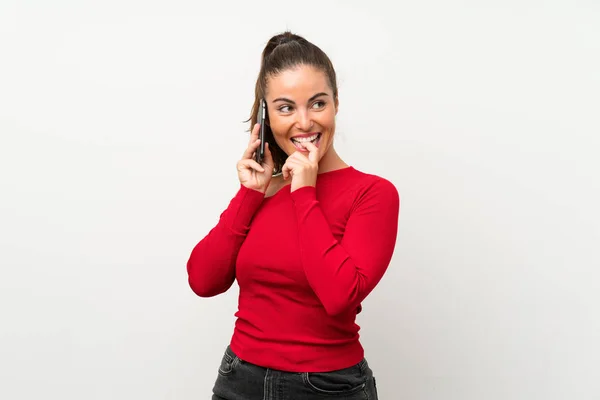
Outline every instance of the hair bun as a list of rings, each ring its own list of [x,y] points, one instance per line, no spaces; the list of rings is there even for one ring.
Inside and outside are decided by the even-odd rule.
[[[283,45],[288,43],[305,41],[305,39],[298,35],[294,34],[290,31],[286,31],[276,35],[271,38],[267,43],[263,52],[263,60],[269,56],[278,46]]]

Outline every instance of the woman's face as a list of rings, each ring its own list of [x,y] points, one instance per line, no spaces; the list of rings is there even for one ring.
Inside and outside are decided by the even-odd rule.
[[[335,117],[337,113],[338,105],[337,99],[333,99],[333,92],[328,83],[326,76],[322,71],[311,66],[302,65],[286,70],[277,75],[269,77],[267,84],[267,92],[265,98],[267,105],[270,126],[277,144],[288,156],[297,151],[308,153],[306,149],[299,144],[300,141],[312,141],[319,149],[319,155],[321,159],[332,145],[335,131]]]

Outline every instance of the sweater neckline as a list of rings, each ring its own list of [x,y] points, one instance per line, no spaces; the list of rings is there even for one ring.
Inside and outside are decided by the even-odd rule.
[[[318,173],[317,178],[317,187],[319,183],[323,178],[328,179],[337,176],[346,172],[350,172],[354,171],[354,166],[348,166],[342,168],[320,173]],[[277,192],[272,195],[264,198],[267,199],[271,199],[277,196],[284,191],[289,194],[291,186],[291,182],[290,182],[280,188]]]
[[[318,183],[318,178],[335,175],[341,173],[348,171],[354,170],[353,166],[346,166],[348,167],[344,167],[326,172],[318,173],[317,177],[317,181]]]

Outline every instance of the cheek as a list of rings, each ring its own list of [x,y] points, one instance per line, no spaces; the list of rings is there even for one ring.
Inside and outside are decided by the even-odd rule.
[[[327,130],[328,134],[328,141],[330,142],[332,141],[335,134],[336,127],[335,120],[336,119],[329,119],[331,120],[324,121],[322,126]]]
[[[285,149],[289,144],[287,138],[287,132],[286,128],[282,125],[280,121],[270,121],[270,127],[273,134],[274,139],[276,143],[281,149],[285,151]]]
[[[270,121],[270,127],[273,134],[276,139],[285,136],[288,129],[285,123],[285,120],[283,120],[279,118],[275,118]]]
[[[329,111],[331,112],[324,113],[320,119],[319,121],[320,125],[330,130],[334,130],[335,128],[335,112],[333,111]]]

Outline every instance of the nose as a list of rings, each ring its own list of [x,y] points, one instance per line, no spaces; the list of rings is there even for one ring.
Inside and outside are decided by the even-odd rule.
[[[313,126],[313,122],[309,113],[308,110],[304,109],[298,109],[296,116],[297,116],[296,123],[297,128],[305,132],[310,132]]]

